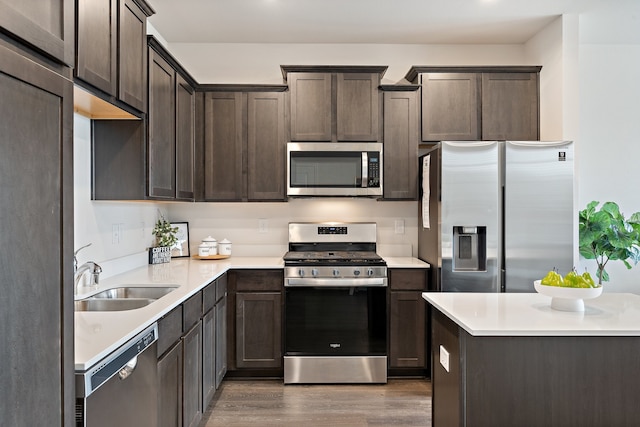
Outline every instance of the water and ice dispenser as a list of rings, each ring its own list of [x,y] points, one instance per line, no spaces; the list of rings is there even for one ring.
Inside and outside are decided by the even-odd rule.
[[[487,267],[487,251],[486,226],[453,226],[453,249],[452,270],[461,272],[468,271],[486,271]]]

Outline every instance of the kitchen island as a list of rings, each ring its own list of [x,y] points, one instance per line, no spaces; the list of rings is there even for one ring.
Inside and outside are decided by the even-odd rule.
[[[637,401],[640,389],[640,295],[605,293],[596,299],[586,300],[584,313],[563,312],[550,309],[550,298],[539,294],[426,293],[422,296],[432,307],[432,340],[433,426],[636,426],[640,416],[640,406]]]

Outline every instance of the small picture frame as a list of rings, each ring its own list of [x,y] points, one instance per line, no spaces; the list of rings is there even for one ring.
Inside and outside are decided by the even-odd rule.
[[[186,257],[190,257],[189,232],[188,222],[172,222],[170,227],[177,227],[178,229],[176,236],[178,240],[175,245],[171,246],[171,257],[174,258]]]

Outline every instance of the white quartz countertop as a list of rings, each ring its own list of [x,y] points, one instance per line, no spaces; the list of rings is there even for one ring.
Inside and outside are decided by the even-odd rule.
[[[163,286],[170,285],[177,286],[177,289],[148,305],[139,309],[114,312],[75,312],[75,371],[85,371],[183,302],[230,269],[280,269],[284,266],[282,257],[232,257],[222,260],[200,260],[185,258],[173,258],[170,263],[144,266],[101,281],[99,288],[83,295],[77,295],[76,299],[86,297],[106,289],[122,286]],[[428,264],[412,257],[384,257],[390,268],[429,268]]]
[[[555,310],[550,307],[551,298],[537,293],[465,293],[443,292],[423,292],[423,298],[473,336],[640,336],[640,295],[624,293],[604,293],[597,298],[584,300],[585,312],[567,312]]]
[[[421,268],[425,269],[430,267],[429,264],[419,259],[411,257],[391,257],[383,256],[388,268]]]

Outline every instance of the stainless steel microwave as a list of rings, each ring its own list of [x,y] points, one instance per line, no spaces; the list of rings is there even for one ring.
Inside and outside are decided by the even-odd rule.
[[[366,196],[371,197],[382,196],[383,190],[383,160],[381,143],[287,143],[287,196]]]

